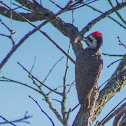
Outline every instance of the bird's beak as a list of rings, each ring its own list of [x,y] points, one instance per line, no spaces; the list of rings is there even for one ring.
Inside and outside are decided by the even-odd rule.
[[[86,40],[87,40],[87,37],[83,37],[83,41],[85,41],[85,42],[89,47],[89,45]]]

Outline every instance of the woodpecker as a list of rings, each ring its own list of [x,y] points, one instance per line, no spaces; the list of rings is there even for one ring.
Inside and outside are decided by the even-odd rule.
[[[102,57],[100,53],[100,49],[102,45],[102,38],[103,38],[101,33],[97,31],[87,36],[85,41],[88,46],[87,48],[83,50],[83,53],[79,54],[76,58],[75,73],[76,89],[77,89],[78,99],[84,113],[85,112],[90,108],[90,97],[92,93],[93,89],[93,87],[97,85],[97,82],[100,76],[103,66],[103,61]]]

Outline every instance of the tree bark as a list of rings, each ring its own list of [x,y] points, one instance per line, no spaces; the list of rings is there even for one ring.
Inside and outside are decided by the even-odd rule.
[[[90,110],[85,113],[81,113],[79,112],[73,124],[73,126],[91,126],[91,125],[93,122],[95,120],[102,110],[105,104],[118,92],[126,85],[126,55],[125,55],[122,60],[119,64],[117,68],[111,78],[112,78],[100,92],[98,99],[94,102],[92,104]]]
[[[126,55],[125,55],[115,71],[111,78],[111,79],[106,85],[100,92],[101,93],[98,92],[97,87],[95,87],[92,96],[92,102],[91,107],[86,113],[82,113],[81,110],[81,108],[77,115],[75,120],[74,121],[73,126],[90,126],[100,113],[102,110],[105,104],[118,92],[126,85]],[[93,27],[97,22],[106,17],[115,11],[114,8],[112,11],[107,11],[105,16],[105,14],[98,18],[100,20],[94,20],[91,22],[79,32],[77,28],[73,25],[69,23],[64,22],[60,17],[57,17],[53,20],[50,23],[60,31],[61,33],[69,38],[72,44],[72,46],[76,56],[83,51],[84,47],[83,46],[82,37],[81,39],[80,34],[84,34],[83,35]],[[22,5],[27,8],[32,12],[28,13],[20,13],[21,15],[25,17],[29,20],[33,22],[34,21],[48,20],[49,19],[53,16],[54,16],[54,13],[45,8],[27,0],[14,0],[16,1]],[[10,18],[10,10],[4,7],[0,6],[0,14],[6,17]],[[18,16],[13,12],[13,20],[21,21],[25,21],[23,19]],[[120,9],[125,6],[126,6],[126,1],[121,8],[121,6],[117,6],[117,9]]]

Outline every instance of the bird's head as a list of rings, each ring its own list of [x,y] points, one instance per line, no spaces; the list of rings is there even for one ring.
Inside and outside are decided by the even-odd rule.
[[[85,38],[85,41],[88,46],[88,48],[92,49],[93,50],[99,50],[102,44],[102,39],[103,37],[101,33],[97,31],[95,32],[94,32],[89,35]]]

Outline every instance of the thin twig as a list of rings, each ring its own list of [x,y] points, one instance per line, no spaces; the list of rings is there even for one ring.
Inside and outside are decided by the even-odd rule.
[[[41,112],[45,114],[52,124],[54,126],[55,126],[53,121],[49,115],[43,110],[39,104],[33,97],[29,96],[29,98],[30,98],[36,103],[39,108],[40,108]]]
[[[125,113],[122,118],[119,124],[119,126],[124,126],[125,123],[126,125],[126,113]]]
[[[114,17],[108,16],[108,18],[115,22],[120,26],[125,29],[126,29],[126,27],[123,25],[118,21],[113,18]],[[103,14],[103,12],[89,5],[85,5],[88,7],[94,10],[95,11],[100,13]]]
[[[39,90],[36,89],[28,85],[21,82],[16,81],[8,78],[3,77],[2,79],[4,80],[0,80],[1,81],[8,82],[12,82],[20,84],[34,90],[35,91],[36,91],[44,97],[46,102],[48,103],[49,107],[60,121],[61,121],[62,124],[63,122],[63,121],[62,117],[54,107],[52,103],[50,101],[49,97],[43,93],[44,92],[40,90],[40,87]],[[53,91],[52,90],[52,92],[53,92]]]
[[[104,118],[99,124],[105,124],[107,122],[120,111],[126,104],[125,102],[122,106],[121,104],[121,107],[116,110],[117,107],[126,100],[126,98],[124,98],[121,102],[114,107]],[[113,113],[112,114],[112,112],[113,112]]]
[[[10,38],[10,37],[11,36],[7,35],[0,33],[0,35],[5,37]]]
[[[122,108],[117,114],[114,120],[113,125],[114,126],[119,126],[119,121],[124,114],[126,114],[126,106]]]
[[[27,121],[26,120],[33,117],[31,116],[27,116],[27,111],[24,116],[24,117],[21,118],[16,120],[11,121],[7,121],[7,119],[6,119],[1,116],[0,117],[6,121],[7,122],[0,122],[0,125],[5,124],[9,124],[7,123],[12,124],[14,125],[12,126],[16,126],[16,125],[12,123],[17,123],[21,122],[29,124],[31,123]]]
[[[56,99],[51,99],[60,103],[61,103],[61,101]]]
[[[1,118],[6,121],[6,123],[10,124],[14,126],[17,126],[14,124],[10,121],[9,121],[2,116],[0,116],[0,118]],[[4,121],[3,123],[5,123]],[[0,122],[0,124],[1,124],[1,123]]]
[[[56,88],[52,90],[57,90],[63,87],[63,85],[61,85]],[[51,94],[53,91],[51,91],[46,94],[47,96]],[[67,84],[65,85],[70,87],[71,85],[72,84]]]
[[[75,79],[70,85],[70,86],[66,94],[68,94],[69,93],[72,86],[75,85],[75,83],[74,85]]]
[[[79,34],[83,36],[86,32],[87,32],[97,23],[101,20],[107,17],[114,12],[116,11],[114,10],[118,10],[126,6],[126,2],[124,3],[122,3],[116,6],[102,14],[90,22],[81,30],[81,34]]]
[[[114,78],[115,77],[112,77],[108,79],[103,83],[102,82],[101,86],[99,86],[99,89],[108,82]]]
[[[71,112],[73,111],[70,109],[69,110],[67,113],[67,115],[66,119],[68,120]]]
[[[119,59],[113,62],[106,67],[108,68],[115,63],[122,60],[122,59],[123,58]]]
[[[61,7],[57,4],[55,4],[57,3],[51,0],[49,0],[49,1],[59,8],[62,9],[64,8]]]
[[[36,82],[34,78],[32,78],[31,74],[33,69],[34,69],[35,64],[36,60],[36,58],[35,56],[33,64],[31,68],[30,73],[28,76],[33,82],[33,84],[35,84],[40,90],[40,87]]]
[[[100,0],[92,0],[93,1],[87,2],[85,1],[85,2],[83,2],[81,4],[83,4],[83,5],[78,4],[78,5],[77,4],[74,5],[74,8],[72,8],[72,10],[80,9],[79,8],[84,7],[85,5],[88,5],[92,3]],[[77,5],[77,6],[76,5]],[[79,5],[79,6],[78,5]]]
[[[0,34],[1,35],[9,38],[10,39],[11,39],[13,47],[16,45],[16,44],[13,38],[14,33],[16,33],[16,31],[14,30],[12,30],[0,19],[1,24],[5,26],[3,27],[7,27],[6,28],[10,33],[10,35]]]
[[[120,57],[124,57],[124,55],[112,54],[101,53],[106,56],[107,56]]]
[[[18,4],[13,3],[13,5],[18,6],[12,10],[15,10],[20,9],[20,8],[27,11],[32,12],[34,12],[32,10],[24,8],[23,4],[22,6],[16,5]]]
[[[32,76],[32,78],[33,78],[37,81],[42,85],[48,89],[56,93],[57,94],[61,95],[63,94],[52,89],[44,84],[34,76],[22,65],[18,62],[17,62],[26,72]]]
[[[115,12],[121,21],[126,25],[126,22],[123,18],[119,13],[120,12],[116,11]],[[111,1],[112,0],[108,0],[108,1],[112,8],[114,7]],[[119,4],[117,0],[116,0],[117,4]]]
[[[49,39],[52,43],[66,55],[75,65],[75,62],[62,48],[54,41],[44,32],[40,30],[40,28],[57,17],[59,15],[67,10],[66,8],[67,8],[67,5],[65,9],[64,7],[64,9],[60,11],[56,14],[46,21],[45,21],[42,23],[37,27],[33,24],[27,19],[21,15],[17,12],[12,9],[7,5],[1,1],[0,2],[2,4],[8,8],[22,18],[34,27],[36,28],[30,32],[23,37],[19,42],[7,55],[0,64],[0,71],[2,68],[9,59],[13,54],[20,46],[20,45],[24,43],[25,40],[38,30]],[[69,1],[68,4],[69,6]]]
[[[66,84],[67,75],[69,67],[69,60],[67,56],[66,66],[65,73],[63,79],[63,96],[61,104],[62,108],[61,106],[63,118],[64,119],[66,120]],[[68,52],[69,55],[70,51],[71,43],[69,43]],[[68,121],[66,121],[66,122],[67,122]]]
[[[117,39],[118,37],[119,45],[120,45],[124,46],[126,49],[126,45],[122,42],[121,41],[118,35]]]
[[[81,104],[77,104],[72,110],[73,111]]]
[[[5,80],[0,80],[1,81],[8,82],[12,82],[20,84],[29,88],[32,89],[40,94],[44,97],[46,102],[48,103],[49,107],[60,121],[62,122],[60,123],[63,123],[63,119],[62,118],[58,112],[54,107],[50,101],[50,100],[47,95],[44,94],[40,89],[38,90],[28,85],[21,82],[16,81],[11,79],[9,79],[5,77],[1,78]]]
[[[1,24],[5,25],[3,26],[5,27],[9,30],[7,31],[11,31],[11,29],[0,19]]]
[[[46,76],[42,83],[44,83],[47,79],[55,67],[64,57],[61,57],[52,67]],[[41,84],[41,86],[42,86],[42,85]]]
[[[115,75],[108,79],[102,84],[101,85],[99,88],[99,89],[105,84],[115,78],[119,76],[119,74],[123,73],[121,72],[120,72],[116,74]]]
[[[32,87],[24,83],[14,80],[10,79],[6,77],[0,77],[1,78],[0,81],[3,82],[11,82],[19,84],[29,88],[41,94],[41,92],[35,88]]]
[[[34,61],[30,71],[31,74],[33,70],[35,65],[36,59],[36,55],[34,58]]]

